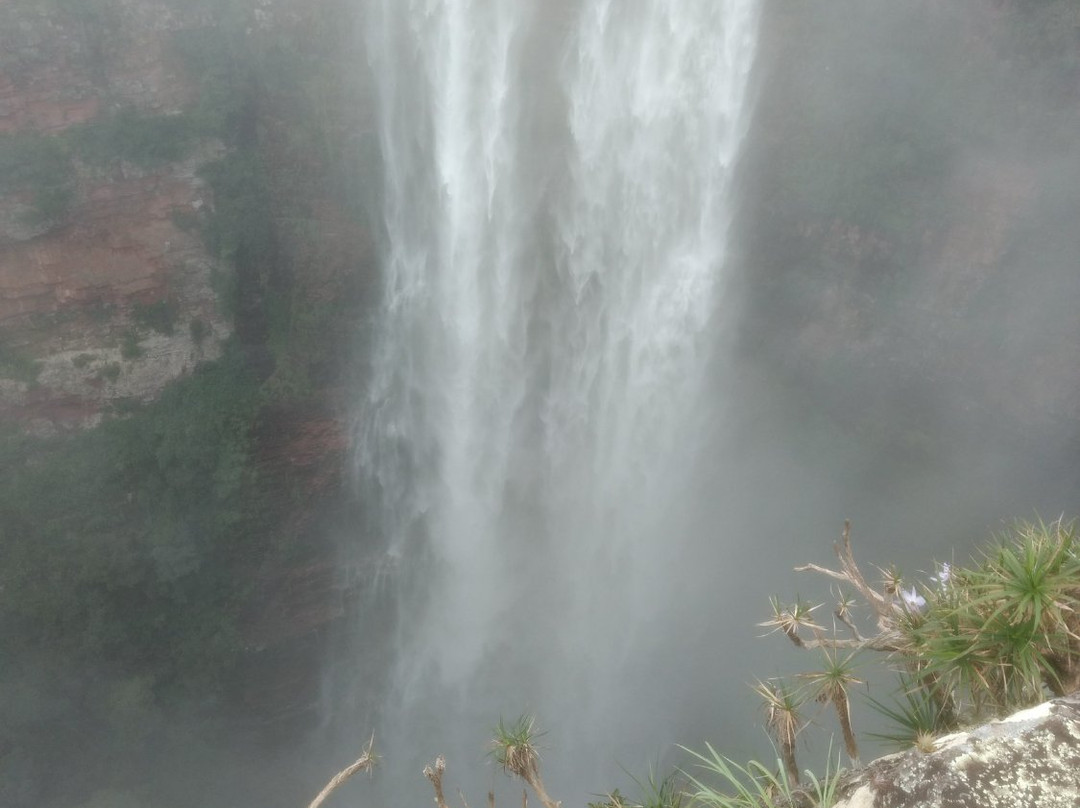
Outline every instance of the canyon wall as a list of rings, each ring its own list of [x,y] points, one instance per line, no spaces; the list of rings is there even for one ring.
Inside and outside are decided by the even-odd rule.
[[[0,802],[11,806],[80,805],[105,786],[128,793],[181,794],[191,786],[150,769],[167,750],[216,749],[201,766],[205,793],[228,793],[229,768],[255,746],[270,756],[319,722],[327,645],[339,629],[352,583],[337,567],[334,535],[357,514],[344,482],[355,352],[377,282],[366,211],[364,91],[353,4],[331,0],[314,5],[294,0],[0,0],[0,510],[2,567],[0,627],[13,663],[0,672]],[[282,798],[282,783],[307,788],[282,772],[263,775],[266,799]],[[59,759],[79,759],[70,778],[49,777]]]

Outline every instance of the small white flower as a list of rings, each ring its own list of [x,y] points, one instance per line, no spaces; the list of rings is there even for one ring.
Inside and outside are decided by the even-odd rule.
[[[947,584],[951,577],[951,566],[948,562],[944,562],[939,573],[931,576],[931,579],[936,581],[943,587]]]
[[[926,600],[922,596],[918,594],[913,586],[910,591],[900,590],[900,594],[905,606],[909,609],[918,611],[926,605]]]

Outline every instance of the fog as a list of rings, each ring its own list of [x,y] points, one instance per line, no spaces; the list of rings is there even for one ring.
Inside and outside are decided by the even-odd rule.
[[[15,808],[58,808],[73,793],[87,793],[78,808],[281,807],[305,804],[335,772],[355,760],[374,731],[380,768],[345,785],[326,805],[423,804],[432,794],[420,771],[439,754],[447,756],[446,790],[479,805],[493,788],[500,806],[521,796],[488,755],[492,726],[535,714],[547,790],[569,807],[667,770],[708,741],[735,760],[772,758],[752,682],[809,668],[815,661],[763,627],[771,597],[830,601],[829,583],[792,570],[805,561],[828,565],[845,519],[864,570],[896,564],[910,582],[924,581],[940,561],[961,561],[1014,519],[1075,514],[1080,463],[1080,9],[1071,0],[832,0],[818,4],[769,0],[491,0],[484,2],[355,0],[359,126],[345,158],[365,183],[359,212],[378,250],[378,281],[364,280],[364,311],[333,351],[348,365],[349,456],[335,515],[318,526],[347,585],[340,619],[303,647],[322,684],[314,722],[272,726],[244,712],[246,687],[259,681],[257,655],[223,697],[187,695],[158,710],[150,684],[116,707],[113,683],[129,681],[141,660],[138,647],[77,672],[47,643],[18,663],[53,696],[6,694],[3,714],[39,727],[33,744],[0,729],[0,773]],[[824,710],[799,749],[809,766],[839,727]],[[59,749],[81,749],[64,779],[42,737],[47,729]],[[893,684],[878,659],[860,669],[883,696]],[[856,733],[874,728],[873,713],[858,699],[852,707]],[[250,282],[247,309],[258,310],[265,287]]]
[[[483,742],[495,721],[531,711],[548,731],[544,766],[555,792],[577,802],[689,746],[722,739],[730,755],[768,754],[747,683],[807,663],[777,640],[758,638],[769,595],[829,597],[823,581],[797,581],[790,568],[803,561],[827,562],[844,518],[854,519],[857,552],[868,566],[896,564],[914,580],[986,540],[1011,518],[1068,514],[1075,488],[1074,319],[1076,234],[1065,224],[1077,211],[1075,187],[1049,178],[1076,173],[1075,112],[1060,106],[1077,88],[1075,41],[1034,54],[1027,48],[1053,33],[1024,23],[1028,6],[974,3],[844,3],[798,8],[755,5],[673,10],[565,4],[543,20],[522,6],[435,12],[381,11],[374,66],[396,120],[381,135],[388,154],[386,234],[393,316],[382,335],[389,381],[375,382],[362,409],[357,465],[396,515],[380,529],[402,573],[393,586],[397,632],[381,652],[392,660],[386,694],[369,714],[388,740],[393,795],[405,773],[442,752],[469,793],[483,793],[492,775]],[[632,295],[685,293],[687,275],[663,289],[666,262],[681,254],[709,279],[688,294],[707,309],[667,310],[671,320],[642,319]],[[703,132],[732,133],[738,160],[700,161],[680,132],[707,119],[713,104],[728,104]],[[720,89],[742,70],[728,37],[740,23],[753,66],[735,97]],[[569,310],[560,299],[564,281],[577,292]],[[702,153],[725,152],[722,133]],[[709,62],[710,38],[726,56]],[[581,420],[558,420],[581,403]]]

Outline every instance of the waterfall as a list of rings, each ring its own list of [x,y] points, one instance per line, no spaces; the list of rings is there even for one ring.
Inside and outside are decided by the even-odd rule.
[[[694,472],[722,406],[707,383],[731,312],[725,272],[735,162],[746,126],[748,78],[756,45],[758,0],[368,0],[366,38],[378,96],[379,136],[384,169],[382,200],[384,298],[370,384],[361,406],[356,457],[388,554],[399,561],[396,639],[383,720],[395,756],[415,755],[417,763],[445,752],[457,778],[479,765],[487,730],[499,719],[530,710],[551,733],[550,778],[587,789],[611,787],[588,779],[611,771],[618,754],[651,753],[667,731],[663,700],[649,697],[649,687],[677,687],[679,644],[672,640],[685,571],[701,526]]]

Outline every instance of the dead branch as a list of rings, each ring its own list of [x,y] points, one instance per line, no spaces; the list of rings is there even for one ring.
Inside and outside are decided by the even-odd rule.
[[[314,800],[310,804],[308,808],[319,808],[333,792],[345,782],[360,771],[371,771],[377,760],[373,753],[374,734],[372,735],[367,746],[358,760],[340,772],[332,778]]]
[[[852,583],[847,573],[835,571],[812,563],[808,563],[804,565],[795,567],[794,570],[798,572],[815,572],[835,579],[847,583]]]
[[[845,625],[851,631],[853,638],[856,642],[862,642],[863,639],[855,624],[841,608],[834,609],[834,617]]]
[[[834,544],[834,550],[840,563],[841,570],[835,570],[810,563],[794,568],[799,572],[814,572],[848,584],[855,588],[876,614],[879,631],[888,632],[893,628],[896,615],[891,598],[877,591],[869,585],[854,559],[850,539],[851,520],[845,520],[840,540]],[[849,621],[841,618],[849,628],[853,628]]]
[[[875,614],[878,633],[871,637],[863,637],[847,612],[847,604],[842,602],[832,615],[850,631],[852,638],[839,638],[835,632],[828,634],[811,621],[802,624],[813,633],[813,639],[806,639],[798,633],[798,626],[790,619],[785,623],[779,616],[763,625],[778,625],[797,647],[809,650],[818,649],[835,650],[839,649],[879,651],[889,653],[904,653],[903,637],[897,626],[898,607],[889,590],[879,591],[869,585],[854,559],[850,536],[851,520],[845,520],[840,540],[834,544],[834,550],[840,563],[840,569],[836,570],[810,563],[794,568],[798,572],[813,572],[847,584],[854,588]]]
[[[444,795],[442,785],[442,777],[446,766],[444,757],[440,754],[435,760],[433,764],[426,766],[423,771],[424,776],[433,784],[435,795],[434,801],[439,808],[448,808]]]
[[[872,637],[855,639],[847,639],[825,636],[812,640],[799,639],[798,647],[807,650],[824,649],[828,650],[849,649],[854,651],[861,650],[870,650],[890,653],[895,652],[901,652],[900,635],[892,631],[888,631]]]

